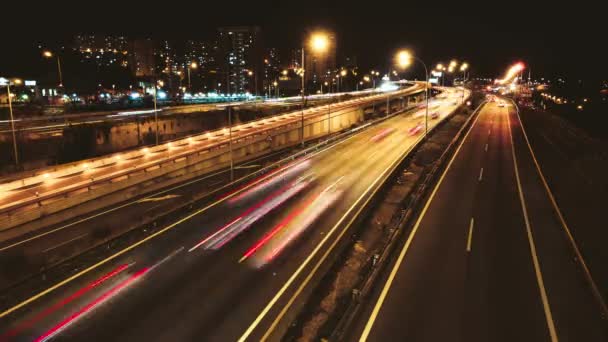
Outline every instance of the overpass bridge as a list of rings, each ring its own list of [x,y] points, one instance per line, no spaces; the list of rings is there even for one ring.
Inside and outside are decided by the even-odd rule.
[[[424,83],[416,83],[408,88],[380,94],[374,93],[358,98],[332,105],[324,105],[296,111],[235,126],[231,130],[225,128],[164,143],[160,145],[140,148],[121,153],[38,170],[24,175],[18,179],[0,184],[0,233],[9,238],[50,225],[58,223],[128,199],[208,173],[228,167],[233,163],[249,160],[277,150],[292,147],[304,142],[315,140],[361,123],[375,110],[385,108],[390,102],[390,111],[403,108],[410,104],[409,98],[424,93]]]

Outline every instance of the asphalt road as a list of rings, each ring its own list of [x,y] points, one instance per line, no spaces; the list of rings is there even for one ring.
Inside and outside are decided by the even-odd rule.
[[[393,341],[607,341],[606,322],[601,320],[598,306],[589,290],[540,179],[522,132],[518,116],[513,106],[499,107],[497,103],[488,103],[483,109],[435,188],[407,239],[396,251],[395,257],[385,270],[349,336],[348,340]]]
[[[201,209],[113,256],[38,295],[17,307],[8,308],[0,314],[0,329],[8,339],[54,339],[131,341],[136,340],[260,340],[285,318],[283,310],[289,309],[301,286],[305,286],[336,241],[348,236],[349,221],[372,192],[380,186],[381,181],[391,167],[424,133],[422,109],[411,115],[399,115],[352,136],[326,150],[295,162],[293,166],[261,179],[238,192],[227,194],[212,205]],[[447,97],[437,101],[438,118],[429,120],[429,125],[435,125],[456,107],[461,95],[459,91],[447,90]]]

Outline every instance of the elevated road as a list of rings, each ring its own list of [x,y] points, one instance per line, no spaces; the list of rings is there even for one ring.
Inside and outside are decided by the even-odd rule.
[[[63,165],[39,171],[29,176],[0,185],[0,222],[4,221],[6,226],[22,212],[56,201],[64,201],[71,196],[93,190],[99,192],[100,187],[119,187],[126,184],[132,186],[136,178],[130,177],[151,171],[162,176],[164,168],[175,171],[175,163],[186,162],[190,158],[223,151],[227,152],[230,139],[227,128],[219,130],[166,143],[158,146],[141,148],[120,154]],[[291,128],[296,129],[301,123],[302,111],[295,111],[281,115],[232,127],[232,143],[242,145],[255,140],[264,139],[275,132]],[[417,93],[424,89],[424,85],[419,83],[411,87],[388,94],[376,94],[339,103],[331,106],[332,115],[382,101],[388,96],[403,96]],[[328,106],[320,106],[303,110],[304,121],[319,117],[325,117],[328,110]]]
[[[412,114],[399,115],[373,126],[273,173],[265,176],[172,223],[133,245],[111,253],[106,259],[87,268],[12,307],[4,308],[0,315],[0,331],[9,339],[44,339],[55,337],[78,340],[93,336],[100,340],[128,341],[139,340],[205,340],[212,341],[255,340],[276,336],[290,319],[290,312],[309,283],[336,245],[348,237],[352,221],[398,163],[421,138],[424,131],[424,108]],[[428,121],[431,129],[456,108],[462,92],[449,90],[446,97],[437,101],[437,115]]]

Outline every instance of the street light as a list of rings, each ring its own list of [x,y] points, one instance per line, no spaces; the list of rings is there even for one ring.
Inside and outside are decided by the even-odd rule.
[[[11,82],[16,85],[22,84],[22,80],[18,79],[9,80],[0,78],[1,82],[7,86],[7,93],[10,119],[12,136],[14,157],[15,165],[18,170],[19,166],[19,160],[17,144],[15,129],[14,122],[14,118],[12,106],[12,95],[10,88]]]
[[[309,48],[313,51],[320,53],[325,52],[328,48],[329,44],[329,40],[328,35],[322,32],[317,32],[312,34],[309,41]],[[304,120],[305,96],[305,53],[306,47],[303,45],[301,53],[301,72],[302,81],[301,86],[301,93],[302,99],[301,110],[301,141],[302,147],[304,144]]]
[[[426,102],[425,125],[425,138],[427,137],[428,131],[428,125],[429,103],[429,89],[428,85],[429,85],[428,79],[429,75],[427,67],[425,63],[419,58],[413,55],[407,50],[401,50],[397,56],[397,60],[401,63],[397,63],[404,68],[410,66],[413,59],[419,62],[423,65],[425,72],[425,94]]]
[[[462,85],[463,88],[462,101],[464,104],[465,96],[465,73],[469,66],[466,62],[461,65],[460,70],[463,74]]]
[[[198,64],[195,62],[191,62],[188,66],[187,71],[188,69],[188,86],[190,91],[192,91],[191,86],[191,69],[196,69],[198,68]]]
[[[409,51],[405,50],[401,50],[403,51],[398,52],[396,56],[396,63],[399,67],[403,69],[407,68],[411,64],[412,60],[412,57]]]
[[[60,59],[58,54],[57,56],[57,63],[58,71],[59,83],[59,87],[63,87],[62,77],[61,64]],[[53,53],[51,51],[47,50],[46,50],[41,54],[46,58],[51,58],[53,57]]]

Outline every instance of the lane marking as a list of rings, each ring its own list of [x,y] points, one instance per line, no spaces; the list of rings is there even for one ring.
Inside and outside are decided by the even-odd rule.
[[[71,239],[58,244],[48,248],[42,251],[43,254],[51,250],[58,248],[62,246],[70,243],[83,237],[87,235],[89,235],[88,231],[87,233],[82,234],[75,237]]]
[[[516,109],[517,116],[526,142],[537,170],[549,198],[552,204],[562,226],[565,231],[567,236],[576,255],[579,263],[582,268],[591,289],[600,307],[600,309],[604,318],[608,317],[608,307],[601,292],[595,282],[587,265],[569,228],[553,194],[551,191],[538,162],[532,148],[519,113],[519,108],[516,103],[512,101],[513,105]]]
[[[467,242],[466,251],[470,253],[472,249],[472,239],[474,224],[474,218],[472,217],[470,221],[469,229],[468,233],[468,237]]]
[[[507,112],[507,117],[508,129],[511,142],[512,156],[513,157],[515,173],[519,197],[523,214],[534,268],[542,302],[549,334],[552,342],[556,342],[559,340],[556,331],[548,298],[544,284],[544,282],[537,254],[534,240],[529,220],[527,208],[519,175],[517,160],[514,145],[509,115]]]
[[[485,146],[485,152],[489,151],[488,150],[488,143],[486,143]]]
[[[481,113],[479,113],[462,140],[447,166],[433,190],[413,228],[403,248],[400,253],[398,258],[385,284],[359,340],[361,342],[366,341],[369,335],[390,288],[393,282],[399,268],[412,242],[429,207],[451,166],[458,155],[464,143],[481,115]],[[484,105],[483,103],[480,107]]]
[[[50,287],[6,310],[0,313],[0,319],[32,302],[63,286],[89,272],[122,255],[175,227],[184,222],[204,212],[218,204],[252,187],[265,180],[275,174],[271,174],[266,177],[263,177],[258,180],[239,190],[212,203],[201,209],[171,224],[155,233],[137,242],[83,270]],[[311,158],[322,153],[341,145],[357,136],[366,132],[364,129],[336,143],[318,151],[310,154],[307,158]],[[224,189],[222,188],[216,190]]]
[[[155,197],[166,193],[213,177],[230,171],[228,170],[224,170],[206,175],[200,178],[195,179],[179,185],[175,187],[163,190],[145,197],[141,199],[126,203],[99,213],[73,222],[59,227],[46,232],[14,243],[0,248],[0,252],[13,248],[26,243],[43,237],[93,219],[110,213],[141,202],[143,200]],[[271,154],[257,158],[248,162],[244,163],[244,165],[257,161],[266,157],[266,158],[280,153],[279,151]]]
[[[237,169],[243,169],[258,168],[262,166],[258,164],[253,164],[255,165],[241,166],[234,167],[235,171]]]
[[[387,171],[399,163],[402,158],[410,152],[416,144],[424,138],[424,136],[420,136],[405,153],[400,156],[372,183],[334,226],[324,238],[321,242],[292,276],[288,281],[268,304],[256,319],[239,339],[238,342],[244,342],[274,305],[311,259],[324,244],[327,239],[332,235],[334,231],[369,190]],[[276,317],[269,328],[261,339],[261,341],[266,341],[286,312],[319,268],[338,242],[356,219],[360,213],[380,187],[374,190],[372,194],[360,208],[333,242],[322,256],[318,262],[301,284],[284,307]]]
[[[479,177],[478,180],[479,181],[481,182],[482,181],[483,173],[483,169],[484,171],[483,166],[480,171]]]
[[[170,194],[168,195],[167,195],[159,197],[150,197],[141,199],[136,202],[140,203],[151,202],[155,202],[162,201],[179,197],[182,195]]]
[[[393,167],[396,161],[393,161],[368,187],[325,236],[321,242],[317,246],[309,255],[296,271],[278,292],[238,340],[240,342],[244,342],[291,284],[319,251],[351,212],[368,193],[373,186],[384,176],[389,169]],[[365,206],[364,203],[340,233],[333,241],[331,245],[326,250],[317,263],[284,307],[261,339],[261,341],[266,341],[284,314],[310,280],[314,274],[321,265],[338,242],[350,227]],[[369,196],[366,203],[370,201],[373,196]],[[402,158],[397,157],[397,161]]]

